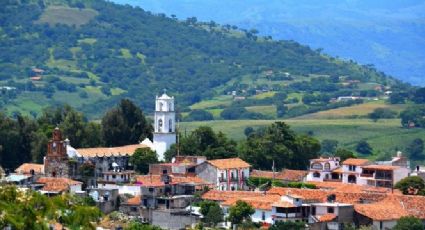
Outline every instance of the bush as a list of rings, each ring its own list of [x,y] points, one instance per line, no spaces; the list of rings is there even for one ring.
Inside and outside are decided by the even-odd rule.
[[[213,116],[210,112],[203,110],[192,110],[189,114],[184,120],[187,121],[201,121],[214,120]]]

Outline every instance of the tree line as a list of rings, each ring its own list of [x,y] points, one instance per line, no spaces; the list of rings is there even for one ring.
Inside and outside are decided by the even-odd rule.
[[[82,113],[67,105],[46,108],[38,118],[31,118],[22,116],[18,114],[15,118],[11,118],[0,112],[0,165],[6,168],[14,168],[24,162],[37,162],[41,163],[47,150],[47,143],[51,136],[53,129],[57,126],[61,129],[64,137],[69,139],[72,146],[76,148],[82,148],[104,146],[111,147],[137,143],[146,138],[152,138],[152,128],[150,120],[146,118],[142,110],[127,99],[122,99],[118,105],[107,112],[105,114],[100,122],[89,121]]]

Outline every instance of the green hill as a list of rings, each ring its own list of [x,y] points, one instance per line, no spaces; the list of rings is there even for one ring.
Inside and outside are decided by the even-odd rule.
[[[348,95],[371,96],[380,96],[383,92],[374,90],[373,86],[381,86],[384,90],[400,83],[369,66],[361,66],[352,61],[345,61],[321,54],[319,50],[313,50],[294,41],[275,41],[268,37],[259,37],[256,30],[242,31],[230,26],[220,26],[213,22],[203,23],[192,18],[182,21],[161,14],[155,15],[140,8],[119,5],[101,0],[82,1],[72,0],[27,1],[7,0],[0,10],[0,86],[2,90],[0,105],[8,114],[18,113],[37,115],[44,106],[67,103],[86,113],[92,119],[97,118],[108,108],[124,97],[129,97],[148,112],[153,108],[153,97],[165,88],[176,97],[180,111],[187,113],[197,107],[209,110],[217,119],[225,108],[245,108],[246,117],[257,119],[272,119],[276,117],[275,110],[287,106],[284,116],[291,117],[307,113],[349,105],[344,103],[328,105],[331,98]],[[299,100],[308,94],[311,100],[307,103]],[[278,93],[285,93],[285,98],[274,97]]]

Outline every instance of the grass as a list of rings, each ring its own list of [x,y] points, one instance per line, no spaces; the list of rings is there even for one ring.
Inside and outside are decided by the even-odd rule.
[[[252,98],[259,99],[263,99],[268,97],[272,97],[277,93],[273,91],[268,91],[270,92],[266,92],[258,94],[253,96]]]
[[[74,26],[74,25],[78,27],[87,23],[96,16],[98,15],[98,12],[92,9],[80,9],[61,6],[49,6],[43,13],[37,22],[38,23],[47,23],[50,25],[61,24],[65,24],[70,26]]]
[[[43,108],[48,105],[48,101],[47,100],[42,93],[36,92],[37,93],[31,92],[32,93],[22,92],[24,93],[20,94],[18,98],[13,101],[13,103],[8,104],[7,109],[7,114],[12,116],[13,112],[18,112],[25,116],[31,116],[30,112],[32,111],[38,113],[36,114],[40,114]]]
[[[79,39],[78,42],[79,44],[84,43],[92,45],[97,42],[97,39],[93,38],[85,38],[83,39]]]
[[[114,95],[119,95],[124,93],[127,92],[127,91],[120,88],[111,88],[111,95],[116,96]]]
[[[377,108],[387,108],[399,113],[403,110],[408,106],[404,104],[400,105],[385,104],[385,101],[372,101],[367,103],[346,107],[317,112],[318,113],[309,114],[298,117],[297,119],[331,119],[346,118],[355,116],[364,117],[366,116]]]
[[[425,129],[405,129],[401,127],[399,119],[391,119],[374,122],[368,119],[322,119],[318,120],[314,119],[289,119],[291,120],[283,120],[288,124],[298,133],[306,134],[311,131],[314,137],[320,140],[331,139],[339,141],[339,146],[354,150],[356,144],[361,140],[367,140],[374,150],[384,153],[393,153],[397,150],[404,150],[411,141],[416,138],[420,138],[425,139]],[[244,129],[249,126],[256,128],[267,126],[276,120],[222,120],[220,121],[196,122],[182,122],[180,126],[182,130],[189,132],[202,125],[210,126],[216,131],[220,131],[226,134],[231,138],[237,140],[241,140],[245,138],[244,133]]]
[[[270,116],[271,117],[276,117],[276,106],[272,105],[267,105],[265,106],[256,106],[244,107],[250,112],[254,112],[259,113]]]
[[[198,103],[196,103],[189,107],[192,109],[205,109],[217,106],[227,106],[231,104],[232,100],[232,96],[228,95],[222,95],[212,98],[214,99],[202,101]]]

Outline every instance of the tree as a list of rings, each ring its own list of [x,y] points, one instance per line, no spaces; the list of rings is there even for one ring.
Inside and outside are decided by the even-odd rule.
[[[396,183],[395,187],[403,192],[403,194],[412,194],[414,195],[420,192],[421,192],[421,190],[425,189],[425,183],[423,179],[421,177],[417,176],[411,176],[403,179]]]
[[[412,100],[416,103],[419,104],[421,104],[425,103],[425,87],[417,89],[415,92],[414,92]]]
[[[131,221],[129,225],[125,228],[123,229],[128,230],[160,230],[162,229],[156,226],[145,224],[140,223],[135,221]]]
[[[401,123],[403,127],[410,127],[411,123],[412,123],[417,127],[422,127],[425,125],[425,121],[424,117],[425,113],[425,106],[410,106],[405,110],[400,113]]]
[[[336,158],[337,157],[340,157],[341,161],[342,162],[347,159],[350,158],[357,158],[354,153],[346,149],[340,148],[338,148],[335,153]]]
[[[249,126],[250,127],[246,127],[244,130],[244,135],[247,137],[251,135],[251,134],[255,132],[254,128],[253,128]]]
[[[331,154],[335,153],[335,151],[338,146],[338,141],[336,140],[332,140],[326,139],[321,142],[321,153],[324,154]]]
[[[153,127],[148,123],[141,109],[135,105],[131,101],[127,99],[123,99],[117,107],[112,109],[106,113],[102,120],[102,133],[103,139],[106,145],[111,146],[120,146],[129,144],[133,144],[137,143],[146,138],[152,138],[152,131]]]
[[[297,169],[305,169],[309,163],[310,159],[317,157],[320,149],[320,143],[315,139],[305,135],[297,135],[288,125],[283,122],[277,122],[263,129],[259,129],[254,133],[247,137],[247,139],[239,145],[238,152],[240,157],[251,164],[254,168],[267,169],[271,169],[274,161],[276,169],[286,168]]]
[[[422,220],[413,216],[404,216],[406,217],[401,217],[397,222],[397,223],[393,229],[394,230],[423,230],[425,227],[423,223],[422,224]]]
[[[236,147],[236,142],[232,140],[228,139],[226,135],[220,132],[216,133],[213,131],[211,127],[205,126],[200,126],[195,130],[191,132],[188,136],[180,137],[179,145],[180,151],[186,155],[194,155],[205,156],[209,159],[231,158],[237,156]],[[177,154],[177,145],[172,145],[170,149],[165,153],[165,157],[168,161]]]
[[[153,164],[158,162],[157,154],[153,151],[148,148],[138,148],[132,156],[131,155],[130,161],[133,165],[135,169],[138,173],[145,174],[149,173],[149,164]]]
[[[359,141],[356,147],[356,151],[359,153],[367,155],[372,154],[373,149],[372,148],[367,141],[363,140]]]
[[[368,114],[368,117],[374,121],[375,122],[379,120],[380,119],[388,119],[395,118],[397,114],[396,112],[391,110],[387,108],[375,108],[373,112]]]
[[[410,159],[419,160],[424,158],[424,153],[423,155],[424,147],[424,142],[422,139],[418,138],[416,138],[407,146],[406,151],[409,155]]]
[[[223,214],[222,210],[218,204],[217,202],[205,200],[200,203],[200,211],[204,218],[203,222],[210,224],[212,224],[212,226],[214,226],[223,220]]]
[[[251,215],[255,213],[255,209],[250,205],[244,201],[238,200],[235,205],[231,206],[229,209],[229,214],[227,218],[232,224],[240,224],[246,221],[250,221]]]
[[[201,121],[212,120],[214,119],[212,114],[210,112],[203,110],[192,110],[189,114],[185,119],[185,121]]]

